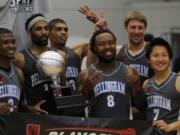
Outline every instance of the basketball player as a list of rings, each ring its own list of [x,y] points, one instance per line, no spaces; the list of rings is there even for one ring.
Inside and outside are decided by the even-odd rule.
[[[161,38],[154,38],[150,43],[147,50],[146,55],[149,62],[154,72],[154,76],[144,82],[143,87],[146,94],[147,104],[147,120],[155,120],[153,121],[159,120],[163,120],[167,122],[168,123],[177,121],[179,116],[180,108],[180,76],[177,74],[171,71],[170,65],[170,61],[172,57],[172,53],[171,48],[168,42]],[[155,123],[154,125],[159,128],[161,128],[161,124]],[[157,131],[159,134],[166,135],[165,133],[158,130]],[[168,134],[170,134],[174,135],[175,133],[176,132],[172,132]]]
[[[45,101],[41,102],[40,102],[36,105],[34,107],[25,105],[24,104],[20,106],[20,94],[22,93],[21,88],[21,81],[25,80],[24,79],[24,77],[19,69],[18,69],[11,63],[15,56],[16,46],[16,42],[15,38],[10,30],[4,28],[0,28],[0,116],[3,115],[8,115],[11,113],[19,111],[19,109],[26,108],[26,111],[37,112],[45,113],[47,112],[41,109],[40,110],[40,105]]]
[[[66,47],[66,43],[68,36],[68,27],[65,21],[59,18],[55,18],[57,19],[54,19],[49,22],[50,36],[50,43],[51,47],[62,51],[67,55],[67,60],[66,75],[67,85],[71,86],[72,89],[74,94],[77,94],[78,92],[78,90],[76,88],[76,78],[78,74],[81,70],[81,64],[83,59],[87,54],[89,46],[87,42],[87,44],[83,44],[73,47],[72,49],[68,47]]]
[[[81,66],[83,58],[87,55],[88,50],[89,46],[88,43],[78,45],[74,46],[76,47],[70,48],[66,46],[66,42],[68,37],[68,27],[65,21],[59,18],[55,18],[49,22],[50,38],[50,43],[51,47],[62,51],[66,54],[67,58],[66,75],[66,84],[68,87],[69,85],[71,89],[73,94],[79,94],[79,92],[77,89],[76,79],[78,74],[81,70]],[[65,112],[67,113],[64,115],[79,116],[83,116],[84,114],[84,107],[80,107],[78,108],[74,108],[70,111],[71,110]]]
[[[28,18],[25,25],[25,28],[31,38],[32,42],[32,44],[31,48],[18,53],[15,57],[15,63],[22,71],[25,77],[25,84],[26,88],[25,89],[25,93],[28,104],[33,105],[42,100],[45,98],[46,102],[42,105],[42,108],[46,110],[49,114],[56,114],[57,111],[56,108],[55,100],[53,94],[53,89],[51,88],[52,82],[50,77],[43,76],[38,70],[35,65],[38,58],[40,54],[44,52],[52,49],[47,46],[48,44],[48,40],[49,32],[48,23],[45,17],[41,14],[34,14]],[[61,80],[61,85],[65,85],[65,79]],[[60,52],[63,56],[66,61],[66,57],[64,53]]]
[[[128,34],[128,43],[124,45],[118,45],[116,51],[117,51],[116,60],[120,61],[135,69],[139,73],[141,80],[141,84],[143,84],[144,80],[152,76],[153,72],[152,71],[149,67],[148,61],[147,61],[145,56],[147,45],[148,43],[144,41],[144,34],[146,30],[147,26],[147,19],[145,15],[141,12],[137,11],[130,11],[125,19],[124,24],[125,29]],[[100,17],[92,10],[88,7],[87,6],[83,6],[78,10],[82,13],[87,16],[87,18],[98,26],[99,28],[107,28],[107,26],[105,27],[104,24],[108,24],[107,23],[105,19],[102,15]],[[134,118],[137,119],[145,119],[145,112],[142,112],[142,114],[136,114],[140,112],[135,108],[133,107]],[[94,62],[96,58],[94,57],[93,53],[89,51],[88,53],[87,62],[87,66]],[[134,80],[131,80],[136,82],[135,78]]]
[[[96,55],[98,59],[97,63],[92,64],[87,70],[83,71],[79,74],[78,80],[79,88],[84,95],[89,99],[90,105],[90,110],[89,115],[90,117],[113,118],[128,120],[130,119],[131,91],[140,104],[143,99],[143,95],[141,89],[140,80],[139,78],[139,83],[135,83],[129,82],[128,75],[130,75],[133,77],[140,78],[135,70],[120,62],[115,61],[116,51],[116,37],[110,30],[102,29],[95,32],[91,38],[90,43],[90,48],[92,52]]]
[[[146,30],[147,26],[147,19],[145,15],[141,12],[137,11],[130,11],[125,19],[124,23],[125,29],[128,34],[128,43],[129,44],[125,45],[118,46],[117,50],[117,54],[116,59],[123,62],[133,68],[135,68],[138,72],[141,78],[141,83],[142,83],[148,78],[149,74],[149,65],[145,57],[146,49],[146,43],[144,40],[144,34]],[[104,16],[101,15],[100,17],[92,10],[88,7],[87,6],[83,6],[78,10],[82,13],[87,16],[88,19],[97,25],[101,28],[108,28],[103,25],[108,23],[103,23],[102,23],[101,19],[104,22],[106,21],[104,17]],[[94,62],[94,60],[90,57],[88,63],[88,65]]]

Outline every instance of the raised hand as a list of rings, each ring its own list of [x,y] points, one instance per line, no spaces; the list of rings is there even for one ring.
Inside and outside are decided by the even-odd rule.
[[[100,16],[97,22],[96,23],[96,31],[100,29],[108,29],[108,24],[104,16],[104,12],[102,11],[100,11]]]
[[[82,5],[78,11],[85,15],[88,20],[94,23],[95,23],[99,20],[98,16],[95,11],[94,11],[87,6],[85,5],[83,5],[83,7]]]

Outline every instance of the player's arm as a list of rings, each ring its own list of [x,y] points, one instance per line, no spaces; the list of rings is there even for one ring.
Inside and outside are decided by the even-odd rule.
[[[25,61],[23,53],[20,52],[15,55],[15,59],[13,60],[13,64],[19,69],[23,71],[24,65],[25,65]]]
[[[81,60],[85,57],[86,57],[89,49],[89,43],[83,43],[79,44],[72,48],[75,53],[79,56]]]
[[[99,18],[95,11],[94,11],[87,6],[85,5],[84,5],[80,7],[78,11],[85,15],[88,20],[94,23],[98,23],[96,22],[100,19]]]
[[[86,90],[84,88],[84,84],[86,79],[88,75],[88,73],[87,69],[83,70],[78,74],[76,81],[77,83],[77,88],[79,91],[80,92],[87,97],[88,96],[88,92],[86,92]]]
[[[168,132],[180,130],[180,120],[170,123],[168,123],[163,120],[157,120],[159,121],[155,121],[153,122],[153,126],[154,126],[165,132]]]
[[[165,132],[169,132],[173,131],[180,130],[180,120],[175,121],[171,123],[167,123],[166,121],[162,120],[158,120],[153,122],[153,126],[155,126],[155,127],[160,129],[161,130]],[[180,76],[178,76],[176,80],[175,86],[178,93],[180,94]]]
[[[22,84],[21,87],[22,91],[21,92],[21,97],[19,108],[20,106],[20,111],[25,112],[38,113],[47,114],[49,113],[44,110],[40,108],[41,105],[47,101],[43,100],[39,102],[35,105],[33,106],[29,105],[23,101],[25,101],[24,91],[23,91],[26,87],[24,85],[24,75],[22,71],[22,69],[21,71],[18,67],[16,68],[21,84]]]
[[[100,11],[100,16],[97,15],[95,11],[91,9],[86,5],[82,6],[81,6],[78,11],[85,15],[88,20],[92,22],[96,25],[96,30],[103,29],[108,29],[108,24],[104,16],[104,12],[102,11]]]
[[[144,109],[146,104],[146,100],[144,92],[142,88],[140,78],[137,71],[133,68],[129,67],[128,68],[128,82],[132,89],[132,92],[135,100],[134,101],[135,105],[140,111]]]
[[[175,86],[178,93],[180,94],[180,76],[178,76],[176,80],[176,81],[175,85],[177,86]]]
[[[63,56],[65,64],[63,70],[63,71],[60,76],[61,76],[61,85],[64,86],[66,85],[66,74],[65,70],[66,72],[67,62],[67,57],[66,53],[60,50],[58,50],[58,53],[62,56]]]

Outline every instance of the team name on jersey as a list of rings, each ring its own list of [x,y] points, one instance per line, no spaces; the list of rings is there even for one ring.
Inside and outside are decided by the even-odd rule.
[[[48,79],[41,77],[43,76],[38,73],[34,73],[36,74],[31,75],[31,79],[32,87],[33,87],[44,82],[49,81]]]
[[[0,98],[7,97],[7,96],[17,98],[19,101],[20,95],[20,90],[17,86],[13,85],[3,85],[1,86],[0,87]]]
[[[148,66],[146,66],[138,64],[130,64],[129,66],[135,69],[136,69],[140,76],[148,77],[148,70],[149,70]]]
[[[158,107],[171,111],[172,110],[171,107],[171,100],[165,97],[156,95],[150,95],[152,96],[148,96],[147,99],[148,108],[157,107]]]
[[[103,81],[105,82],[101,82],[96,85],[94,89],[95,97],[101,94],[109,92],[115,92],[120,93],[125,95],[125,83],[120,82],[116,81]]]
[[[66,76],[67,78],[72,77],[77,77],[78,73],[78,68],[76,67],[67,67],[66,72]]]

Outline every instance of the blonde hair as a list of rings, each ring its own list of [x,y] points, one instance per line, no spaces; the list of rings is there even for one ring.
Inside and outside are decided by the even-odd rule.
[[[144,23],[145,27],[147,27],[147,18],[146,17],[142,12],[138,11],[131,11],[127,14],[129,15],[125,18],[124,24],[126,28],[131,20],[136,20],[141,22]]]

